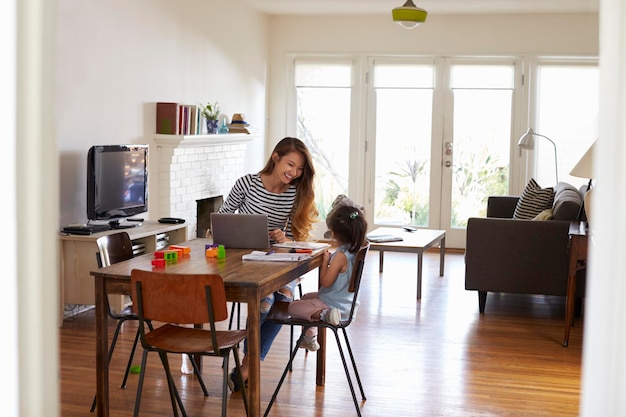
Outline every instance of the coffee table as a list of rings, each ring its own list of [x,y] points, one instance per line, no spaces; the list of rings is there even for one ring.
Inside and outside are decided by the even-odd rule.
[[[423,252],[439,243],[440,251],[440,276],[443,276],[444,272],[445,244],[445,230],[420,229],[410,232],[400,228],[391,228],[381,227],[372,231],[367,235],[391,235],[401,237],[403,241],[383,242],[370,242],[370,249],[375,250],[379,252],[379,271],[383,273],[384,251],[416,253],[418,258],[417,273],[417,299],[421,299]]]

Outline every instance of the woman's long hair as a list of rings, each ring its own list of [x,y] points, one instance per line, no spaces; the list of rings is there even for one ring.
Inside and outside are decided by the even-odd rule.
[[[300,153],[303,157],[305,161],[303,172],[301,176],[291,181],[291,184],[296,185],[296,195],[294,204],[291,211],[291,231],[295,239],[299,241],[305,241],[309,239],[313,224],[317,219],[319,213],[315,205],[314,188],[313,180],[314,182],[315,171],[312,163],[312,159],[308,149],[304,143],[299,139],[291,137],[286,137],[277,144],[271,154],[265,166],[260,172],[260,174],[272,174],[276,165],[277,161],[273,158],[274,154],[278,154],[278,161],[286,155],[294,151]]]

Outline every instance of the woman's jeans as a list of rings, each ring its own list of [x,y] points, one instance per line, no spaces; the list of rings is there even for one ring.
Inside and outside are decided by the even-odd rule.
[[[266,319],[269,313],[269,308],[262,309],[260,316],[260,359],[264,360],[275,338],[281,330],[282,325],[274,322],[268,321]],[[271,306],[276,301],[290,302],[293,301],[293,296],[297,282],[297,279],[283,288],[291,290],[291,297],[288,297],[278,291],[261,300],[261,304]],[[247,337],[244,341],[244,354],[247,355],[248,349]]]

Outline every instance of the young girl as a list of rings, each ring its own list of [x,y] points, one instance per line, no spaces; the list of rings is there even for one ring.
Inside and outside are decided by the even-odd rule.
[[[355,206],[341,206],[332,215],[329,222],[332,235],[339,245],[336,251],[332,255],[325,251],[320,273],[320,288],[318,292],[304,294],[301,298],[290,303],[289,314],[295,318],[313,321],[321,320],[336,326],[342,320],[347,319],[351,308],[354,294],[348,291],[349,284],[356,254],[364,242],[367,229],[367,225],[362,212]],[[308,327],[300,346],[314,352],[320,347],[317,341],[317,327]]]

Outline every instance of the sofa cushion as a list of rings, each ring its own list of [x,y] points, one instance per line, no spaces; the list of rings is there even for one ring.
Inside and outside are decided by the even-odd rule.
[[[582,203],[582,197],[579,191],[573,186],[564,182],[560,182],[555,185],[554,191],[553,220],[566,220],[571,221],[577,219]]]
[[[552,220],[553,218],[553,210],[551,209],[546,209],[541,212],[536,216],[532,220],[539,221]]]
[[[554,192],[552,187],[545,188],[541,188],[537,182],[532,178],[523,191],[518,202],[513,215],[513,219],[523,219],[530,220],[536,217],[540,213],[545,210],[553,207],[554,197]]]

